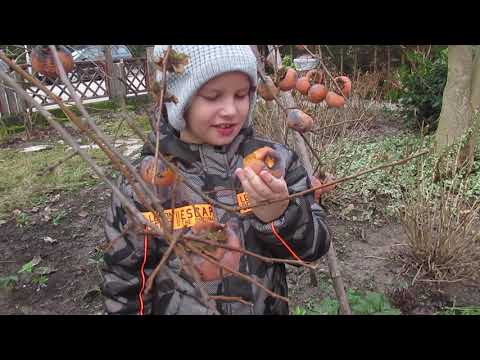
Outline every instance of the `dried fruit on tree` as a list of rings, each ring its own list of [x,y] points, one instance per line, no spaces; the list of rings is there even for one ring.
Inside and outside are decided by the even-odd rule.
[[[311,85],[307,77],[305,76],[298,78],[296,85],[296,90],[302,94],[303,95],[307,95]]]
[[[269,76],[265,76],[265,81],[262,80],[264,79],[260,79],[258,83],[257,90],[258,94],[266,101],[272,101],[278,94],[279,90],[275,85],[273,81]]]
[[[32,68],[34,72],[40,73],[48,77],[53,79],[58,77],[59,73],[55,62],[53,54],[48,46],[42,45],[38,45],[32,50],[31,55]],[[69,50],[63,46],[56,46],[57,51],[60,61],[64,68],[66,73],[68,73],[72,71],[74,67],[74,61],[72,56]]]
[[[322,102],[325,98],[327,94],[327,89],[324,85],[320,84],[315,84],[310,87],[310,88],[308,92],[308,98],[310,102],[314,103],[318,103]]]
[[[288,111],[287,120],[287,126],[295,130],[303,133],[311,130],[313,126],[313,118],[304,112],[298,109],[292,109]]]
[[[276,78],[279,89],[283,91],[289,91],[296,87],[296,85],[298,77],[297,73],[293,68],[289,67],[282,67],[278,70]]]
[[[306,76],[311,85],[318,84],[323,84],[324,82],[324,74],[322,70],[316,69],[312,69],[307,72]]]
[[[343,96],[339,95],[332,91],[329,91],[326,96],[325,100],[328,106],[335,108],[340,108],[344,106],[345,104],[345,99]]]
[[[184,73],[185,67],[189,62],[188,55],[178,52],[171,48],[168,58],[166,62],[166,72],[173,72],[179,74]],[[161,70],[163,67],[167,50],[164,51],[164,56],[159,58],[158,62],[156,64]]]
[[[337,83],[341,89],[344,96],[347,97],[350,95],[352,89],[352,85],[351,81],[348,77],[344,76],[339,76],[334,79]]]
[[[146,156],[142,161],[140,165],[140,174],[143,180],[153,185],[161,187],[166,187],[170,186],[174,183],[175,179],[175,173],[170,169],[159,159],[155,162],[155,156]],[[156,169],[154,168],[156,163]]]
[[[284,176],[285,170],[285,165],[282,159],[275,150],[270,147],[262,147],[245,156],[243,163],[244,168],[249,167],[258,175],[262,170],[266,170],[270,172],[274,177],[279,178]]]
[[[229,224],[221,224],[215,221],[208,221],[204,222],[198,222],[191,227],[191,234],[201,239],[210,241],[218,244],[236,248],[241,248],[240,239],[233,229]],[[189,241],[191,245],[205,253],[206,252],[221,264],[234,270],[238,271],[241,253],[237,251],[230,250],[212,245],[193,241]],[[197,255],[193,255],[192,258],[194,266],[200,277],[204,281],[210,281],[217,280],[230,275],[230,272],[211,262]],[[188,267],[185,267],[187,273],[189,273]]]

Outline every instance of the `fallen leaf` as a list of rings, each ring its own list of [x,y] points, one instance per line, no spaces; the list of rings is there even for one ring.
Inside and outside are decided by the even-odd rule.
[[[40,151],[51,148],[53,146],[49,145],[37,145],[35,146],[27,147],[20,152],[24,153],[35,152]]]
[[[31,263],[32,267],[37,265],[41,262],[41,258],[40,256],[36,256],[32,259]]]
[[[46,242],[49,243],[53,243],[57,242],[57,240],[52,238],[48,236],[46,236],[42,239]]]
[[[84,211],[82,211],[78,213],[78,217],[79,216],[83,218],[87,216],[88,216],[88,212]]]
[[[0,220],[0,225],[2,225],[8,222],[5,220]]]

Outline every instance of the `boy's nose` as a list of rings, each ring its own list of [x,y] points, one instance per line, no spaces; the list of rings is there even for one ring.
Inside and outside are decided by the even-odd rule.
[[[232,99],[224,102],[223,106],[222,104],[221,115],[226,117],[233,116],[235,115],[237,111],[234,100]]]

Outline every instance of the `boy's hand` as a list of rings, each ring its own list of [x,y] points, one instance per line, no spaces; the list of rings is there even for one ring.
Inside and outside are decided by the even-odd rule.
[[[289,194],[286,182],[283,178],[277,178],[271,175],[268,171],[264,170],[260,172],[260,175],[255,174],[253,170],[248,167],[242,169],[238,168],[235,172],[248,196],[251,204],[257,203],[261,201],[270,200],[278,200],[287,197]],[[290,201],[287,198],[286,200],[259,207],[253,208],[252,211],[259,219],[265,223],[273,221],[280,217],[285,211]]]

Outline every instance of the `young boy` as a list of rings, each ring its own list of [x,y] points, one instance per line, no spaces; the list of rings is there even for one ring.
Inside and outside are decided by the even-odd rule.
[[[234,207],[248,199],[249,204],[264,200],[276,200],[312,187],[309,178],[297,155],[283,145],[255,137],[251,126],[256,100],[257,70],[256,59],[250,47],[237,45],[174,45],[173,50],[188,55],[190,61],[182,74],[168,73],[167,88],[179,101],[165,103],[167,119],[161,125],[160,152],[171,157],[182,175],[215,200]],[[211,314],[211,310],[200,301],[192,278],[182,265],[178,257],[172,255],[155,279],[152,290],[145,295],[145,282],[161,258],[168,245],[164,239],[140,234],[132,229],[124,230],[131,221],[115,195],[105,221],[105,231],[108,242],[118,237],[104,257],[105,261],[103,292],[107,314]],[[194,223],[205,219],[228,225],[228,243],[267,257],[313,261],[326,253],[330,247],[329,233],[319,205],[315,203],[313,193],[253,209],[240,215],[209,204],[182,184],[176,187],[175,231],[188,228]],[[203,285],[209,294],[241,298],[254,306],[238,302],[212,301],[220,314],[289,314],[288,304],[271,296],[261,288],[237,276],[218,270],[218,266],[197,258],[195,263],[201,271]],[[216,251],[221,263],[253,277],[268,289],[282,296],[287,296],[286,270],[284,264],[263,262],[256,258],[235,251]],[[266,146],[273,148],[285,165],[284,176],[278,178],[265,171],[257,175],[249,167],[243,168],[243,159],[253,151]],[[120,190],[134,200],[139,210],[146,213],[127,181],[120,178]],[[154,56],[162,57],[167,46],[157,45],[154,50]],[[167,196],[163,204],[165,209],[171,209],[171,199]],[[152,153],[145,146],[142,161]],[[150,139],[155,143],[154,133]]]

